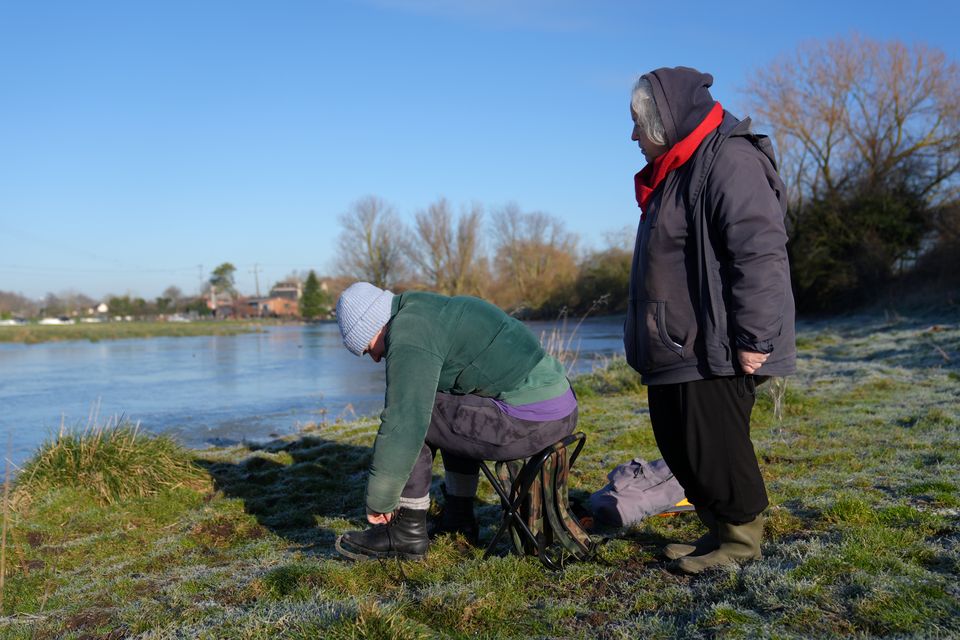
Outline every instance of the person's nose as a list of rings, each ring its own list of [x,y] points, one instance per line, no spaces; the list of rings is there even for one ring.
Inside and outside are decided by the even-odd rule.
[[[632,140],[638,143],[640,139],[639,134],[639,126],[635,124],[632,130],[631,139]]]

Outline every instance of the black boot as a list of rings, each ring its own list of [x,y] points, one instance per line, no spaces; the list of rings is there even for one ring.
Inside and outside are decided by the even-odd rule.
[[[442,534],[457,533],[462,534],[467,541],[474,546],[478,545],[479,529],[474,512],[474,497],[468,497],[452,496],[446,493],[446,500],[443,508],[430,530],[430,539]]]
[[[420,560],[425,558],[429,544],[426,526],[427,511],[404,508],[400,508],[395,513],[390,522],[384,525],[375,525],[365,530],[347,532],[338,538],[335,545],[338,552],[347,557],[356,560],[396,557],[409,560]]]

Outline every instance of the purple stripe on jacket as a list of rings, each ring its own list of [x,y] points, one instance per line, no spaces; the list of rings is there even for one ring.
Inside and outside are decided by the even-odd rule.
[[[513,418],[537,422],[558,420],[568,416],[577,408],[577,401],[573,391],[570,387],[565,393],[557,397],[550,399],[523,405],[511,405],[499,400],[493,400],[503,413]]]

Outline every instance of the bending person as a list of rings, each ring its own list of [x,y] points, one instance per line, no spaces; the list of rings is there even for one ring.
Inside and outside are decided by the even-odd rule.
[[[433,533],[459,532],[476,544],[478,529],[473,509],[481,460],[508,460],[529,457],[572,432],[577,422],[577,402],[561,364],[542,349],[536,337],[523,324],[488,302],[469,296],[450,297],[424,292],[409,292],[399,295],[360,281],[345,290],[338,301],[336,313],[344,344],[356,356],[367,354],[376,362],[386,359],[386,395],[366,490],[367,519],[373,527],[343,534],[336,542],[337,551],[353,559],[395,557],[420,560],[430,546],[426,523],[434,454],[440,449],[445,472],[446,504]]]
[[[750,436],[750,420],[757,384],[764,376],[793,374],[795,367],[794,310],[786,245],[784,186],[777,173],[772,148],[765,136],[751,134],[748,120],[739,121],[710,96],[711,76],[687,67],[657,69],[639,78],[632,93],[631,112],[634,122],[632,139],[638,143],[648,163],[635,177],[636,196],[641,211],[630,281],[628,313],[624,341],[627,360],[648,387],[650,416],[658,448],[710,532],[692,545],[668,545],[665,555],[678,561],[679,569],[690,574],[759,557],[767,495]]]

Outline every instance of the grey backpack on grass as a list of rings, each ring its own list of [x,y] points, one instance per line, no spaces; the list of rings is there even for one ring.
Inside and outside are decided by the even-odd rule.
[[[684,491],[664,461],[660,460],[648,462],[638,457],[627,463],[619,465],[608,474],[609,483],[589,497],[589,504],[595,518],[602,524],[619,527],[628,526],[639,522],[648,517],[670,511],[692,510],[692,507],[679,508],[675,506],[684,499]]]

